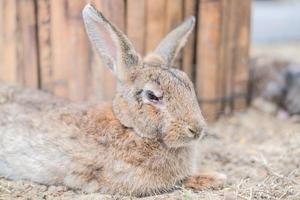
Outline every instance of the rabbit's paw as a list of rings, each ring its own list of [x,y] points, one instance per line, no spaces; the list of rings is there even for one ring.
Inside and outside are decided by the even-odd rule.
[[[183,185],[186,189],[187,188],[198,191],[208,189],[216,189],[222,187],[225,183],[227,178],[225,174],[214,172],[210,172],[212,173],[201,173],[194,176],[189,177],[184,181]]]

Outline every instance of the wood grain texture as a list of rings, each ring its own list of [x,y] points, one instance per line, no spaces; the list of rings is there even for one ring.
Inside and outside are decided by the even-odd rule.
[[[71,67],[69,61],[72,55],[69,54],[69,32],[68,17],[67,8],[68,0],[64,0],[58,1],[54,0],[50,0],[51,6],[50,12],[51,22],[50,35],[51,33],[51,47],[52,51],[51,55],[52,73],[52,92],[56,95],[63,97],[68,98],[70,93],[69,86],[69,79],[71,79]]]
[[[222,10],[222,35],[221,56],[222,69],[220,73],[221,78],[220,81],[220,88],[222,91],[221,95],[227,100],[223,101],[223,105],[222,109],[226,114],[243,109],[246,105],[246,100],[248,77],[248,57],[250,24],[250,9],[251,5],[248,0],[241,2],[236,1],[238,0],[223,0]]]
[[[239,111],[245,109],[247,105],[248,82],[249,78],[249,55],[250,35],[251,5],[251,0],[244,0],[239,3],[236,9],[237,14],[236,15],[236,26],[237,38],[234,39],[237,43],[237,49],[235,57],[234,55],[235,65],[235,75],[233,85],[234,90],[234,94],[236,98],[234,102],[234,110]]]
[[[42,0],[38,2],[39,43],[40,54],[41,82],[41,87],[59,96],[78,101],[85,100],[91,95],[91,87],[89,55],[89,42],[86,35],[83,22],[81,15],[81,12],[86,2],[83,0],[72,1],[68,0],[59,1],[51,0]]]
[[[147,14],[146,18],[147,22],[146,35],[146,52],[144,53],[148,53],[154,50],[165,35],[165,26],[164,22],[165,16],[166,0],[147,0],[146,5],[146,12]]]
[[[39,55],[39,59],[40,79],[41,83],[40,87],[44,90],[50,92],[54,91],[53,90],[53,85],[54,85],[52,80],[53,78],[52,62],[51,29],[51,7],[50,0],[38,0],[37,3],[37,15],[38,33]]]
[[[182,23],[183,17],[183,0],[166,0],[165,21],[165,25],[164,30],[165,34],[169,33],[171,31],[175,28],[181,23]]]
[[[183,20],[183,0],[166,0],[166,9],[165,18],[164,35],[166,35],[180,24]],[[182,51],[180,51],[173,64],[175,68],[181,68],[182,62]]]
[[[69,54],[70,58],[69,62],[71,68],[70,70],[72,79],[68,79],[69,83],[69,98],[76,100],[86,100],[89,96],[92,91],[90,87],[91,83],[90,78],[91,68],[89,64],[89,42],[86,34],[82,17],[81,12],[85,5],[85,1],[78,0],[76,1],[69,1],[68,6],[68,11],[69,41]]]
[[[210,120],[216,117],[217,113],[220,109],[214,100],[218,99],[219,96],[217,88],[218,74],[219,67],[220,65],[219,61],[220,51],[221,27],[221,1],[201,1],[199,6],[198,23],[198,30],[197,35],[198,39],[197,46],[197,53],[196,86],[196,91],[200,98],[201,107],[203,111],[206,118]]]
[[[127,6],[126,27],[126,32],[130,40],[133,44],[136,49],[136,51],[140,53],[142,56],[145,52],[145,48],[146,30],[146,0],[127,0]]]
[[[233,94],[233,90],[232,85],[234,74],[234,67],[233,58],[235,54],[236,49],[235,48],[236,45],[235,40],[236,35],[235,34],[235,23],[234,25],[235,20],[234,9],[232,9],[234,5],[234,0],[223,0],[222,5],[222,21],[223,19],[222,26],[222,35],[221,56],[221,60],[222,66],[220,74],[221,74],[219,85],[220,86],[221,94],[224,99],[222,103],[222,108],[223,112],[228,114],[232,112],[234,99]]]
[[[38,62],[37,41],[36,18],[34,0],[24,0],[22,1],[18,1],[17,8],[17,68],[17,77],[18,81],[24,85],[29,86],[33,88],[38,88],[38,74],[39,76],[38,69]]]
[[[197,29],[196,28],[198,27],[195,27],[189,38],[187,43],[184,49],[183,48],[182,63],[182,70],[186,72],[189,77],[194,81],[194,76],[193,76],[195,65],[194,61],[195,53],[195,49],[196,35],[195,33]],[[193,16],[198,17],[196,16],[197,12],[197,0],[185,0],[184,3],[184,17]]]
[[[17,82],[17,45],[16,41],[17,35],[17,4],[16,0],[12,0],[8,1],[2,1],[2,10],[0,14],[2,19],[3,28],[2,29],[1,37],[2,37],[1,41],[1,45],[2,51],[0,63],[0,79],[4,81],[13,82]]]
[[[4,48],[3,49],[4,45],[4,37],[3,39],[4,35],[4,1],[0,1],[0,80],[3,79],[5,72],[5,70],[3,64],[3,58],[4,60],[3,56]]]

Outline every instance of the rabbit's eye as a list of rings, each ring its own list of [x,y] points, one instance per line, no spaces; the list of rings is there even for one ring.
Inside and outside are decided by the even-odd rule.
[[[146,94],[146,98],[150,101],[155,103],[159,102],[162,98],[163,97],[159,97],[154,94],[155,93],[149,90],[148,90],[144,93]]]

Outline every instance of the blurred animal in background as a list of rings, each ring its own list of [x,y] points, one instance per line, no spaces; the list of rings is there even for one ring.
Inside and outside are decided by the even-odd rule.
[[[83,16],[88,36],[102,60],[113,72],[117,80],[117,92],[112,104],[93,105],[77,104],[56,98],[43,92],[0,84],[0,175],[12,179],[25,179],[49,185],[65,185],[70,188],[93,192],[139,196],[149,195],[172,190],[177,184],[196,189],[204,189],[210,187],[217,187],[222,184],[226,177],[217,173],[199,173],[197,166],[197,154],[199,147],[199,140],[202,136],[206,127],[206,123],[202,115],[192,83],[186,74],[180,70],[170,67],[178,54],[185,44],[195,24],[195,17],[189,17],[180,25],[166,36],[154,51],[143,59],[135,50],[128,38],[116,27],[111,23],[93,6],[88,4],[83,11]]]
[[[287,61],[282,59],[267,57],[263,57],[261,58],[256,58],[253,63],[250,69],[251,79],[251,87],[253,102],[254,106],[255,106],[273,113],[280,111],[285,111],[289,115],[300,115],[300,65],[290,63]]]

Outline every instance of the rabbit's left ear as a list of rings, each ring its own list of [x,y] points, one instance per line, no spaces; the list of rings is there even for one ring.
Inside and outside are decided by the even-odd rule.
[[[130,67],[138,65],[139,61],[139,56],[136,52],[131,43],[125,35],[116,27],[111,23],[91,4],[87,4],[83,10],[82,13],[87,33],[92,44],[100,56],[102,60],[113,72],[120,81],[128,80]]]
[[[186,19],[186,20],[167,35],[160,43],[153,53],[155,55],[157,55],[161,57],[165,65],[170,66],[172,65],[176,57],[182,48],[183,48],[187,41],[188,37],[192,31],[194,27],[195,23],[195,17],[191,16]]]

